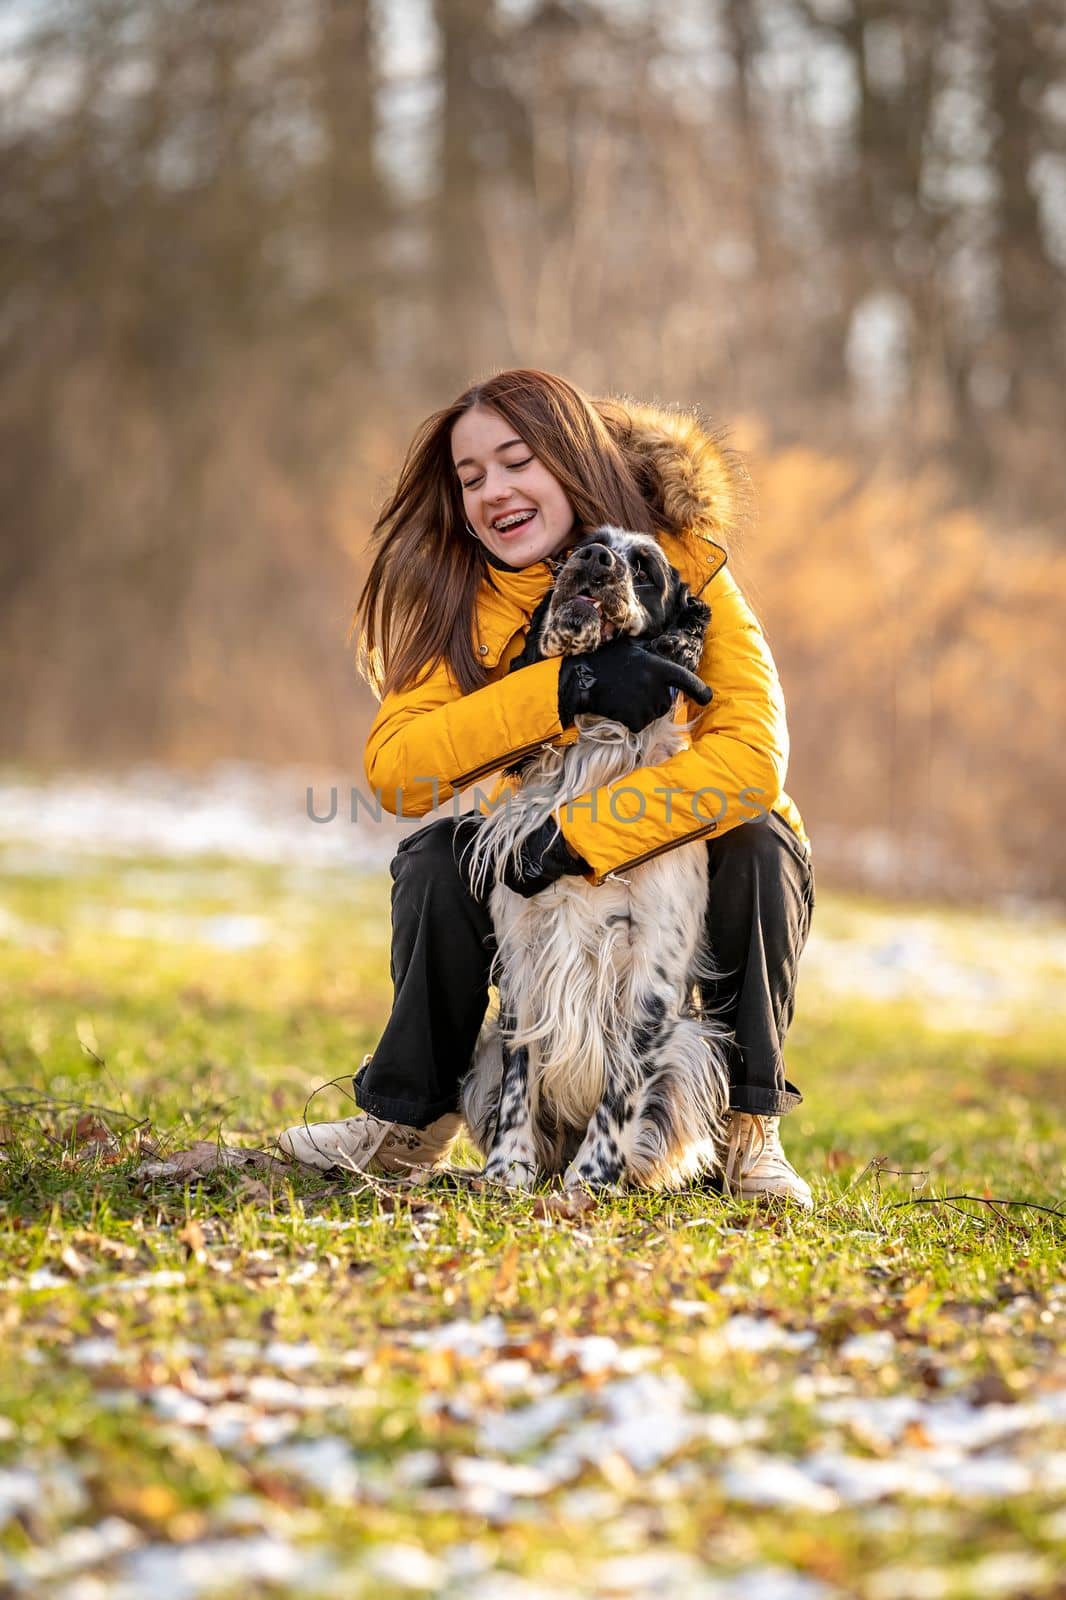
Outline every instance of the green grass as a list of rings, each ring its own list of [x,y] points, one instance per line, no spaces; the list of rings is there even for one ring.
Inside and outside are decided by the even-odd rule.
[[[712,1578],[738,1593],[866,1595],[1052,1593],[1066,1538],[1050,1396],[1061,1391],[1062,1221],[1036,1208],[907,1202],[955,1193],[1062,1204],[1062,1020],[1047,1005],[1062,977],[1062,931],[976,914],[907,913],[960,957],[997,950],[1013,982],[994,1025],[946,1026],[926,997],[874,1002],[824,982],[824,954],[802,985],[788,1063],[807,1100],[784,1126],[789,1153],[817,1190],[815,1216],[753,1213],[707,1193],[614,1199],[574,1216],[465,1185],[348,1184],[285,1173],[220,1171],[189,1187],[138,1177],[145,1142],[174,1151],[202,1138],[264,1148],[322,1083],[350,1073],[375,1040],[389,1005],[387,879],[240,866],[87,862],[65,875],[9,876],[0,903],[0,1294],[0,1590],[76,1596],[179,1591],[169,1559],[208,1547],[208,1567],[236,1592],[503,1595],[695,1593]],[[782,1463],[810,1486],[812,1461],[828,1451],[867,1463],[927,1465],[945,1481],[829,1509],[826,1487],[782,1504],[752,1504],[750,1488]],[[815,918],[836,951],[892,920],[892,910],[826,897]],[[482,1432],[548,1402],[559,1410],[524,1439]],[[937,1419],[958,1413],[972,1429],[949,1471]],[[898,1439],[871,1401],[908,1398],[918,1409]],[[212,943],[236,915],[261,920],[229,929],[264,941],[234,950]],[[314,1097],[311,1118],[348,1114],[339,1086]],[[88,1106],[114,1137],[92,1146]],[[480,1322],[482,1346],[461,1342],[464,1321]],[[861,1408],[849,1421],[831,1410],[843,1399]],[[544,1478],[507,1476],[525,1464]],[[568,1345],[598,1335],[614,1345]]]

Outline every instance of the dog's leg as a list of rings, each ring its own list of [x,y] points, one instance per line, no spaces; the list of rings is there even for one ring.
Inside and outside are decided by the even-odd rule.
[[[582,1143],[564,1173],[563,1184],[566,1189],[589,1187],[612,1190],[620,1187],[625,1165],[622,1147],[626,1123],[633,1114],[632,1098],[623,1092],[609,1091],[593,1115]]]
[[[638,1004],[633,1028],[631,1058],[627,1064],[612,1063],[608,1072],[608,1090],[590,1122],[586,1137],[564,1176],[564,1186],[624,1186],[629,1164],[629,1152],[634,1142],[636,1121],[642,1103],[644,1084],[650,1070],[649,1060],[662,1034],[666,1022],[668,1001],[661,994],[646,994]]]
[[[636,1187],[671,1188],[686,1184],[714,1169],[719,1159],[718,1143],[728,1102],[728,1079],[720,1041],[714,1029],[702,1018],[665,1017],[657,1039],[645,1058],[643,1083],[635,1099],[633,1116],[627,1121],[622,1148],[624,1182]]]
[[[511,1046],[503,1040],[503,1072],[495,1133],[485,1168],[485,1178],[512,1188],[528,1188],[534,1183],[537,1171],[529,1077],[529,1054],[526,1046]]]
[[[722,1052],[713,1029],[702,1019],[676,1016],[661,995],[645,997],[633,1035],[633,1057],[626,1071],[618,1072],[613,1085],[591,1120],[584,1140],[563,1178],[565,1186],[666,1188],[688,1183],[714,1168],[719,1158],[717,1142],[726,1108],[728,1088]]]

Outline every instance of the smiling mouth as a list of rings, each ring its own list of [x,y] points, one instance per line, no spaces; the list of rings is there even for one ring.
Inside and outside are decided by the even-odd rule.
[[[527,525],[536,514],[536,509],[512,514],[495,521],[491,524],[493,531],[499,535],[506,535],[517,531]]]

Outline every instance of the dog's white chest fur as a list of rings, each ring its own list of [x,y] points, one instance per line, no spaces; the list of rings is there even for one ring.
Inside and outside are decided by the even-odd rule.
[[[716,1165],[715,1144],[727,1098],[720,1028],[691,1011],[693,977],[701,971],[708,863],[703,839],[676,847],[597,886],[570,876],[527,900],[497,882],[489,899],[499,949],[494,969],[500,992],[500,1016],[487,1023],[463,1090],[463,1110],[473,1136],[487,1156],[486,1173],[512,1185],[530,1183],[537,1173],[564,1173],[567,1183],[626,1184],[661,1187],[685,1182]],[[474,862],[492,873],[520,841],[565,802],[672,754],[684,743],[684,732],[667,717],[634,736],[618,724],[582,718],[580,741],[564,750],[547,749],[523,777],[523,787],[480,830]]]

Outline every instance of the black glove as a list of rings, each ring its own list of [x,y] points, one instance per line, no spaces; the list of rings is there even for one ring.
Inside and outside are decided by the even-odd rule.
[[[518,860],[508,859],[500,879],[510,889],[525,898],[530,898],[556,882],[561,876],[585,874],[591,870],[587,861],[571,851],[553,818],[549,818],[520,844]]]
[[[565,727],[573,722],[576,713],[589,712],[624,724],[634,734],[670,711],[673,701],[671,690],[676,686],[701,705],[709,704],[713,692],[692,671],[622,635],[588,654],[565,658],[560,669],[558,698],[560,720]]]
[[[530,898],[566,875],[584,874],[592,870],[582,857],[571,852],[552,818],[548,818],[519,846],[519,860],[508,859],[500,880],[513,891],[525,898]],[[461,818],[454,835],[456,860],[472,894],[474,890],[470,880],[466,853],[476,831],[487,820],[480,813],[467,813]],[[490,884],[483,893],[482,903],[487,903]]]

